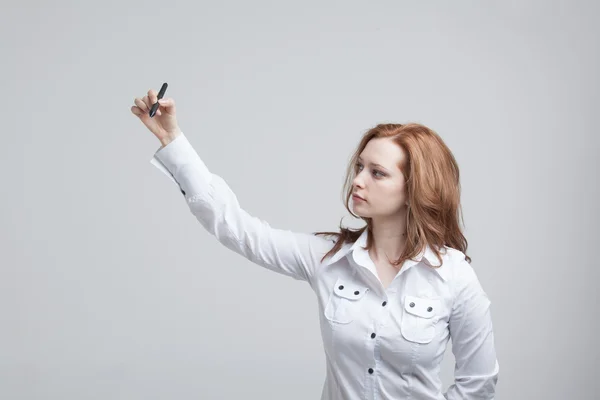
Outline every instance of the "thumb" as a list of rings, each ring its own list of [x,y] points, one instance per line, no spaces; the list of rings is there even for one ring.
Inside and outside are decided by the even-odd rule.
[[[159,100],[158,101],[159,105],[164,109],[164,111],[170,114],[174,114],[175,112],[175,104],[173,99],[171,98],[164,98]]]

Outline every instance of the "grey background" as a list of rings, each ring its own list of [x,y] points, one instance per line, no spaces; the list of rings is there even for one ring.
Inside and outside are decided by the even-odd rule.
[[[4,3],[0,12],[2,145],[0,229],[0,399],[162,399],[189,398],[318,399],[325,373],[316,302],[308,285],[262,269],[223,247],[195,221],[177,187],[148,162],[160,144],[129,110],[135,98],[168,81],[167,95],[177,101],[180,126],[211,170],[226,179],[247,211],[278,227],[300,231],[333,230],[346,213],[339,196],[345,167],[363,131],[380,122],[421,122],[436,130],[452,149],[461,167],[466,233],[474,267],[491,299],[500,371],[497,400],[598,398],[597,294],[598,150],[599,29],[594,25],[599,9],[595,2],[506,1],[502,2],[296,2],[32,1]],[[449,346],[441,374],[447,387],[452,382],[454,361]],[[361,226],[347,215],[346,225]]]

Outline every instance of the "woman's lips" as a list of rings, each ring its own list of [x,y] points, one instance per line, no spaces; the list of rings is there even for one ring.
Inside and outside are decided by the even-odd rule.
[[[353,197],[353,200],[358,201],[367,201],[362,198],[356,195],[351,196]]]

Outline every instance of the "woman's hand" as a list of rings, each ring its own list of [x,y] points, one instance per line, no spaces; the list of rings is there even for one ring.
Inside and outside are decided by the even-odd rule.
[[[149,111],[152,106],[157,100],[157,93],[154,89],[150,89],[145,97],[134,99],[135,105],[131,107],[131,112],[139,118],[144,124],[159,140],[164,147],[182,133],[177,123],[175,101],[171,98],[164,98],[159,101],[159,108],[152,119],[149,115]]]

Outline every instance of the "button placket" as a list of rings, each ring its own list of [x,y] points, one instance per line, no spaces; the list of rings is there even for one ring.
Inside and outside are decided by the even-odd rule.
[[[367,377],[372,377],[372,379],[368,379],[368,384],[366,385],[373,387],[374,383],[373,379],[375,379],[375,370],[379,362],[381,362],[380,343],[378,339],[380,328],[385,325],[385,321],[389,318],[390,306],[389,302],[393,300],[387,294],[380,299],[380,307],[381,312],[375,314],[373,324],[373,330],[369,335],[372,345],[373,356],[372,357],[372,364],[366,366],[368,374]]]

